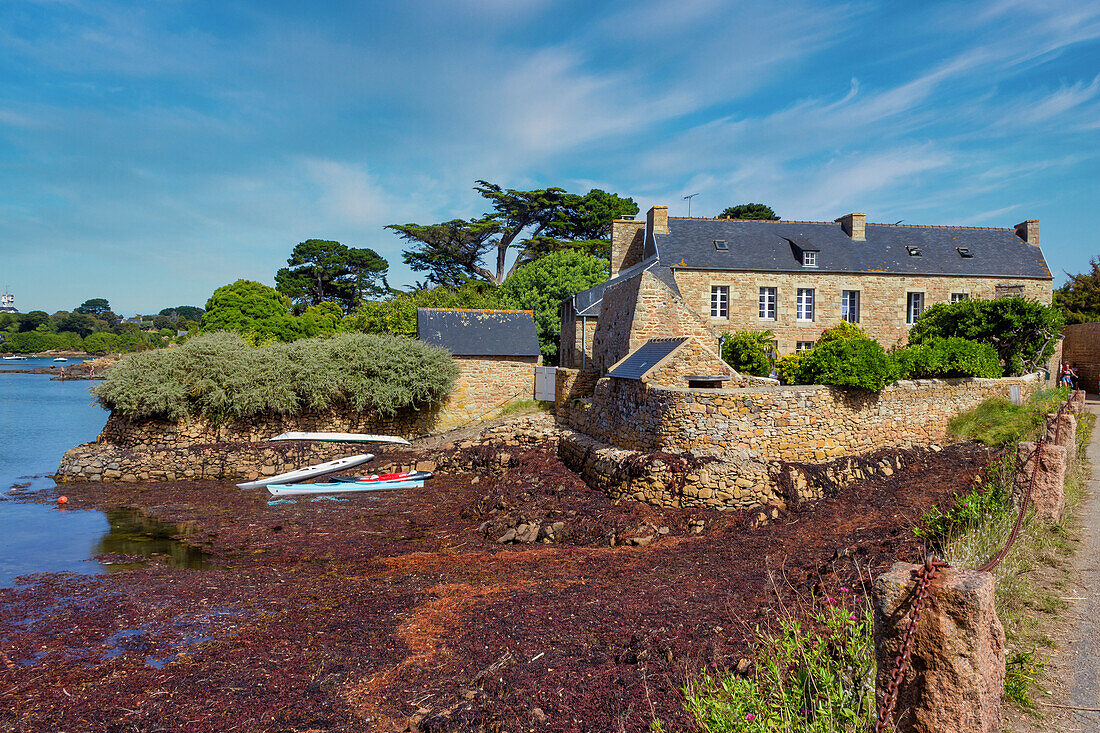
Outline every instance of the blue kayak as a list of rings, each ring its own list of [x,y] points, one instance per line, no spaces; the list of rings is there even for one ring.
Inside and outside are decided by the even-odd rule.
[[[320,483],[276,485],[270,485],[266,488],[274,496],[279,496],[360,492],[415,488],[424,487],[424,479],[419,480],[393,481],[384,482],[380,481],[367,483],[355,482]]]

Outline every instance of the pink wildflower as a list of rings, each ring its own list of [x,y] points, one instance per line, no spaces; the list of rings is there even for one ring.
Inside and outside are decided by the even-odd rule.
[[[748,713],[745,717],[745,720],[751,722],[755,720],[756,716],[752,713]]]
[[[850,592],[850,588],[846,586],[843,586],[839,588],[839,592],[846,594]]]
[[[837,602],[835,598],[831,597],[827,597],[826,602],[827,605],[835,605]]]
[[[857,614],[853,613],[849,615],[848,619],[852,621],[856,621],[858,618]]]

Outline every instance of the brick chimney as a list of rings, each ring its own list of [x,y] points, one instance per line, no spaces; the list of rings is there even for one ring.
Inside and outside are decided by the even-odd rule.
[[[1027,220],[1016,225],[1015,228],[1016,233],[1019,237],[1030,245],[1035,246],[1039,246],[1039,220]]]
[[[647,228],[651,234],[668,234],[668,207],[663,205],[652,206],[647,213]]]
[[[610,274],[612,278],[623,269],[627,268],[641,261],[644,243],[645,221],[629,219],[617,219],[612,221]]]
[[[843,231],[854,241],[866,241],[865,236],[865,213],[850,213],[834,220],[841,224]]]

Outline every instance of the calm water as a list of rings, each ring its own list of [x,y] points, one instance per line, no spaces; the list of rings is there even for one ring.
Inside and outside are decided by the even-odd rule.
[[[53,486],[52,480],[44,478],[55,471],[64,452],[75,445],[94,439],[106,420],[106,412],[95,403],[88,391],[89,381],[51,381],[48,375],[12,374],[11,370],[53,365],[51,359],[29,359],[25,361],[0,361],[0,586],[11,585],[12,577],[31,572],[61,570],[92,574],[100,570],[98,563],[86,562],[109,529],[108,517],[96,511],[60,511],[52,505],[20,504],[10,500],[13,486],[28,484],[30,489]],[[74,358],[68,365],[82,361]]]
[[[19,493],[53,486],[52,476],[67,449],[96,438],[108,416],[87,391],[94,381],[51,381],[49,375],[16,374],[12,370],[54,365],[51,359],[29,359],[25,361],[0,361],[0,587],[11,586],[15,577],[33,572],[66,571],[87,574],[101,572],[106,568],[88,558],[110,552],[132,555],[160,555],[175,566],[202,567],[202,555],[170,539],[175,528],[140,518],[135,513],[62,510],[51,504],[18,503],[11,498]],[[81,359],[71,359],[68,364],[80,363]]]

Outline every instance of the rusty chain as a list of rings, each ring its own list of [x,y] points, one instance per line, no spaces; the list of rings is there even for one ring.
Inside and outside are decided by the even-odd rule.
[[[907,671],[919,623],[919,615],[929,596],[930,585],[941,568],[949,567],[948,563],[929,555],[922,566],[912,573],[917,582],[907,625],[887,686],[875,726],[875,733],[885,733],[896,705],[901,683]],[[978,570],[987,572],[995,568],[1007,554],[1018,536],[1036,482],[1044,447],[1047,441],[1048,429],[1045,425],[1036,445],[1035,461],[1018,516],[1005,546],[988,562]],[[1061,418],[1068,406],[1068,400],[1060,405],[1055,418],[1055,443],[1061,443]]]
[[[950,566],[945,562],[929,555],[923,565],[912,573],[917,581],[912,604],[909,614],[908,625],[902,640],[878,715],[874,733],[884,733],[896,704],[901,683],[908,668],[913,645],[919,625],[920,612],[929,596],[929,587],[940,569]]]
[[[1037,479],[1043,454],[1044,447],[1047,442],[1048,429],[1044,425],[1044,429],[1037,440],[1033,468],[1020,506],[1018,515],[1006,544],[997,554],[978,570],[988,572],[993,570],[1000,563],[1010,550],[1017,538],[1025,517]],[[1061,404],[1055,418],[1056,443],[1060,440],[1060,434],[1061,418],[1068,406],[1068,401]]]

